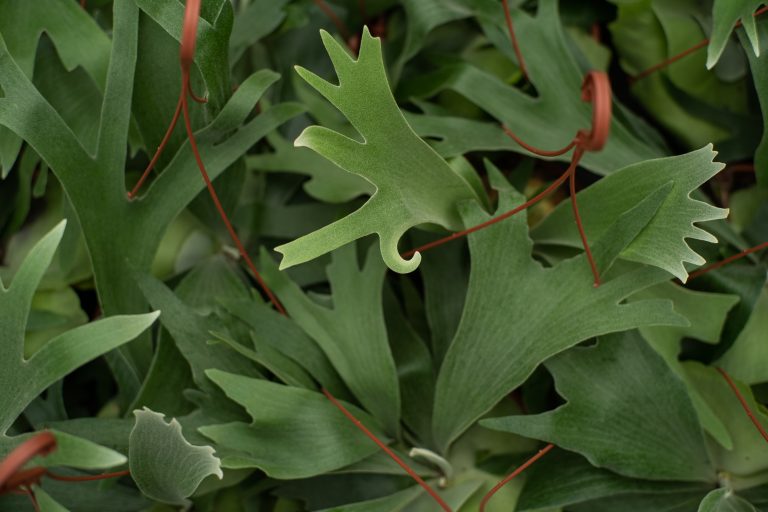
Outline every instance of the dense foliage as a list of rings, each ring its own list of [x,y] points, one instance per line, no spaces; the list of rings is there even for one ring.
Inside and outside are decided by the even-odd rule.
[[[0,0],[0,510],[269,512],[356,511],[745,512],[768,508],[768,302],[768,56],[768,14],[751,0],[112,0]]]

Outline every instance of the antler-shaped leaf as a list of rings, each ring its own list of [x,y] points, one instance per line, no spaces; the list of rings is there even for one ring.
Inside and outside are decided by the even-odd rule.
[[[117,316],[90,323],[64,333],[51,340],[28,359],[24,359],[24,338],[26,323],[34,293],[52,259],[64,232],[64,220],[33,248],[7,289],[0,282],[0,324],[5,327],[0,333],[0,349],[3,353],[0,363],[0,436],[4,433],[32,400],[52,384],[83,364],[133,339],[150,326],[158,316],[159,312],[141,315]]]
[[[361,208],[341,220],[275,249],[284,255],[280,268],[285,268],[308,261],[364,236],[375,233],[380,237],[381,254],[390,269],[403,273],[414,271],[422,257],[417,253],[409,260],[402,259],[398,250],[398,240],[411,227],[426,223],[438,224],[448,229],[459,229],[463,226],[456,207],[460,201],[478,198],[466,181],[452,170],[444,160],[411,129],[398,107],[388,85],[379,38],[373,38],[366,28],[363,34],[359,58],[355,60],[326,32],[321,32],[322,39],[339,77],[339,86],[335,85],[300,67],[296,71],[345,115],[364,139],[362,143],[323,127],[313,126],[306,129],[295,141],[295,145],[309,147],[349,172],[360,175],[376,186],[376,192]]]
[[[669,272],[682,281],[689,277],[683,262],[702,264],[706,261],[687,244],[687,238],[717,243],[717,238],[694,224],[725,218],[729,211],[692,198],[691,193],[723,169],[724,165],[714,161],[715,153],[709,145],[698,150],[682,155],[636,163],[606,177],[578,194],[578,202],[588,238],[597,239],[603,235],[615,219],[646,199],[657,188],[667,182],[672,184],[671,191],[659,207],[659,212],[648,225],[622,252],[622,258],[656,266]],[[531,232],[537,243],[564,245],[577,248],[582,244],[577,231],[568,221],[572,215],[570,201],[562,203]]]
[[[539,364],[553,355],[594,336],[631,329],[644,325],[685,325],[688,321],[673,311],[671,300],[645,300],[626,305],[621,303],[631,294],[669,278],[667,273],[652,267],[644,266],[623,272],[596,288],[592,286],[591,273],[584,253],[547,269],[531,258],[532,243],[528,235],[525,212],[521,212],[518,216],[468,236],[472,265],[466,302],[458,330],[446,355],[437,381],[433,423],[436,442],[443,449],[508,393],[524,382]],[[633,209],[616,219],[611,227],[591,248],[601,274],[606,272],[625,246],[638,236],[656,213],[670,192],[670,183],[659,187]],[[507,191],[499,185],[501,199],[499,211],[505,211],[521,201],[507,184]],[[468,205],[464,212],[465,220],[470,226],[487,220],[488,216],[475,205]],[[492,182],[501,183],[504,179],[492,173]]]

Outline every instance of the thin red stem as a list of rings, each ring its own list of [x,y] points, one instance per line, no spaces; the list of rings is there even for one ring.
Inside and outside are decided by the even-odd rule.
[[[287,312],[259,273],[231,223],[221,203],[205,167],[198,149],[197,142],[192,129],[186,94],[182,95],[182,109],[185,127],[193,154],[210,196],[229,234],[239,253],[252,273],[259,285],[277,310],[283,315],[287,315]],[[189,78],[188,74],[183,71],[183,81],[186,85],[188,91]]]
[[[142,174],[140,178],[133,188],[128,194],[129,199],[133,200],[136,196],[164,151],[178,122],[181,113],[184,94],[184,84],[182,84],[182,88],[173,117],[163,138],[152,158]]]
[[[57,445],[54,435],[49,432],[42,432],[25,441],[13,450],[0,464],[0,489],[3,489],[6,483],[30,460],[36,456],[40,455],[44,456],[55,450]]]
[[[559,156],[569,151],[576,145],[577,141],[574,139],[567,145],[561,149],[557,150],[543,150],[530,145],[526,143],[515,135],[506,125],[502,125],[505,134],[511,138],[522,147],[532,153],[540,156],[549,157]]]
[[[579,211],[577,203],[577,194],[575,180],[575,172],[572,172],[570,176],[570,194],[572,207],[578,230],[586,255],[589,264],[594,278],[594,287],[600,287],[600,276],[588,242]],[[580,154],[578,157],[574,154],[574,159],[580,158]],[[575,151],[580,152],[580,148]]]
[[[435,500],[445,512],[452,512],[451,509],[432,487],[428,484],[394,452],[364,425],[350,412],[326,389],[321,390],[331,402],[337,408],[360,430],[391,458]]]
[[[84,9],[86,8],[87,0],[80,0],[80,7]]]
[[[358,7],[361,20],[364,22],[367,20],[366,3],[365,0],[358,0]]]
[[[512,473],[502,480],[483,497],[479,507],[479,512],[484,512],[487,504],[494,495],[504,486],[520,474],[544,455],[554,448],[554,445],[550,443],[520,466]]]
[[[107,479],[118,478],[131,475],[129,470],[115,472],[107,473],[98,475],[70,476],[61,475],[47,471],[46,471],[45,475],[57,481],[74,482],[94,481]]]
[[[29,498],[35,512],[41,512],[41,509],[38,502],[33,489],[28,486],[24,488],[24,494],[26,494]]]
[[[579,162],[574,159],[564,173],[556,180],[544,190],[529,200],[513,209],[470,228],[460,231],[418,247],[402,254],[402,258],[409,258],[417,252],[422,252],[437,247],[446,243],[465,236],[500,222],[530,207],[546,197],[559,188],[569,177]],[[574,156],[577,156],[575,151]]]
[[[503,7],[507,26],[510,37],[519,66],[522,73],[525,78],[528,79],[528,74],[526,65],[514,31],[513,22],[511,15],[510,9],[508,4],[508,0],[502,0]]]
[[[758,245],[731,256],[711,265],[698,270],[689,274],[689,281],[707,273],[722,267],[740,259],[748,255],[768,248],[768,242],[765,242]]]
[[[765,441],[768,442],[768,433],[757,418],[751,409],[743,396],[733,380],[730,376],[724,369],[717,367],[717,371],[721,374],[728,384],[729,386],[736,396],[749,418]]]
[[[710,40],[707,38],[687,49],[653,66],[630,78],[631,83],[636,82],[661,69],[691,54],[708,45]],[[753,13],[753,17],[756,17],[768,12],[768,6],[764,6]],[[733,27],[740,27],[742,24],[740,20]]]
[[[313,0],[314,2],[332,22],[336,27],[339,32],[346,41],[351,37],[351,32],[347,26],[336,14],[327,3],[323,0]]]

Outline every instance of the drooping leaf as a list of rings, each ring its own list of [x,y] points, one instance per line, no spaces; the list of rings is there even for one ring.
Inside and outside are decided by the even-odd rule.
[[[239,422],[201,427],[200,432],[221,446],[231,450],[236,454],[223,458],[223,466],[233,468],[258,467],[274,478],[285,479],[303,478],[335,470],[363,459],[380,449],[356,428],[329,400],[319,393],[210,369],[206,374],[234,401],[244,406],[253,419],[251,424]],[[348,409],[373,432],[380,432],[379,423],[366,413],[348,404]]]
[[[713,17],[713,26],[707,53],[707,68],[711,69],[719,60],[737,21],[740,22],[746,33],[755,56],[760,56],[760,47],[754,14],[755,10],[763,4],[763,0],[714,0],[712,11]]]
[[[84,364],[130,341],[148,328],[158,316],[159,312],[141,315],[115,316],[87,324],[66,332],[49,341],[29,358],[24,358],[24,334],[33,295],[58,246],[64,231],[65,222],[62,222],[34,246],[13,279],[9,287],[0,284],[0,322],[4,326],[0,335],[0,344],[5,354],[0,363],[0,432],[4,434],[29,403],[52,384]]]
[[[376,186],[376,192],[360,209],[336,222],[287,244],[274,248],[283,255],[281,269],[308,261],[364,236],[375,233],[379,236],[382,257],[391,269],[403,273],[412,271],[419,265],[420,255],[416,254],[408,261],[401,257],[398,248],[399,239],[409,228],[426,223],[438,224],[448,229],[460,229],[462,225],[455,206],[459,201],[477,198],[466,181],[454,172],[435,151],[415,134],[405,120],[390,91],[384,67],[380,40],[371,36],[366,28],[363,35],[359,57],[355,61],[329,33],[321,32],[322,39],[336,70],[340,85],[336,86],[302,68],[296,68],[300,75],[332,103],[343,112],[363,138],[362,143],[317,125],[307,128],[294,143],[298,146],[309,147],[349,172],[362,176]]]
[[[204,478],[215,474],[219,479],[223,478],[220,461],[214,454],[214,450],[209,446],[193,446],[183,436],[180,425],[174,418],[167,424],[163,415],[145,408],[134,411],[135,425],[130,435],[129,461],[131,476],[145,495],[160,502],[178,505],[183,505],[190,502],[186,499],[193,494]]]
[[[565,261],[552,268],[546,268],[531,258],[532,241],[528,238],[525,212],[469,236],[472,267],[465,307],[457,332],[447,353],[438,377],[433,422],[436,441],[442,449],[507,394],[522,383],[541,362],[565,349],[594,336],[646,325],[681,325],[686,321],[671,310],[671,302],[651,301],[629,305],[619,305],[628,295],[666,279],[666,273],[651,267],[640,267],[608,280],[595,289],[585,254]],[[671,189],[667,186],[657,190],[635,208],[616,219],[614,224],[592,247],[599,269],[604,273],[627,244],[636,238],[656,212]],[[507,211],[522,200],[496,175],[492,174],[501,198],[499,212]],[[490,217],[474,205],[467,205],[463,213],[467,225],[476,225]]]
[[[319,304],[306,295],[283,273],[279,272],[269,257],[264,254],[261,259],[264,276],[294,321],[317,342],[346,384],[363,406],[382,422],[391,434],[398,433],[401,403],[397,373],[388,340],[382,304],[382,287],[386,268],[381,259],[377,258],[375,245],[368,250],[364,264],[361,269],[353,244],[335,251],[327,271],[332,290],[332,308]]]
[[[728,211],[689,197],[693,191],[723,169],[724,165],[715,162],[712,145],[684,155],[637,163],[603,179],[576,195],[588,240],[596,240],[603,235],[616,217],[628,211],[647,197],[650,193],[666,183],[672,183],[671,190],[648,225],[621,253],[621,258],[660,267],[685,282],[688,276],[684,261],[700,265],[706,261],[687,244],[686,238],[716,242],[715,236],[693,224],[725,218]],[[572,215],[570,201],[562,203],[531,231],[536,243],[580,247],[581,242],[574,224],[568,220]]]
[[[715,469],[708,457],[704,436],[693,406],[683,383],[636,332],[601,337],[597,346],[573,349],[546,362],[555,379],[557,390],[568,402],[553,411],[531,416],[514,416],[482,421],[484,426],[544,440],[584,455],[594,465],[607,468],[620,474],[637,478],[711,482],[715,480]]]

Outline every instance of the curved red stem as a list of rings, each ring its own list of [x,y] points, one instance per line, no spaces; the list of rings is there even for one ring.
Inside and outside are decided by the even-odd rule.
[[[547,453],[554,448],[554,445],[550,443],[520,466],[513,472],[502,480],[485,495],[482,500],[479,507],[479,512],[484,512],[487,504],[494,495],[504,486],[520,474],[526,469]]]
[[[391,458],[435,500],[445,512],[452,512],[451,508],[444,501],[422,478],[395,453],[348,410],[326,389],[322,389],[323,393],[332,403],[336,407],[360,430]]]
[[[36,435],[25,441],[13,450],[0,464],[0,491],[4,489],[7,482],[30,460],[38,455],[45,456],[55,450],[57,445],[55,436],[49,432],[45,431]]]
[[[632,77],[630,77],[630,83],[634,83],[675,62],[691,54],[708,45],[711,39],[706,38],[687,49],[652,66]],[[753,13],[753,17],[756,17],[768,12],[768,6],[764,6]],[[740,19],[734,26],[738,27],[742,25]]]
[[[689,274],[688,281],[695,279],[707,273],[722,267],[740,259],[750,254],[761,251],[768,248],[768,242],[765,242],[745,250],[715,263],[693,272]]]
[[[61,475],[47,471],[44,474],[54,480],[68,482],[75,482],[94,481],[107,479],[118,478],[131,475],[129,470],[125,470],[121,471],[94,475],[72,476]]]
[[[765,441],[768,442],[768,434],[751,409],[731,377],[724,369],[717,367],[717,371],[721,374],[728,384],[729,386],[736,396],[749,418]]]

